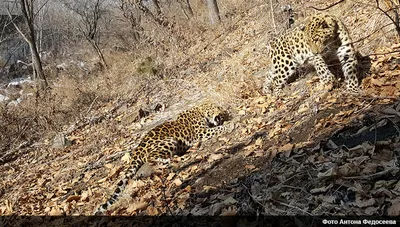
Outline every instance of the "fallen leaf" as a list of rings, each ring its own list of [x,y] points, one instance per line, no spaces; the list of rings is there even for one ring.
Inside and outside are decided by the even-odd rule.
[[[289,143],[287,144],[286,144],[278,148],[279,153],[280,152],[284,152],[292,150],[294,148],[294,144]]]
[[[325,202],[326,203],[334,204],[336,201],[336,196],[321,196],[321,198],[320,196],[321,200]]]
[[[306,104],[304,104],[300,105],[299,109],[298,109],[297,113],[303,113],[309,111],[310,107],[309,109],[308,103]]]
[[[319,172],[317,175],[318,178],[326,177],[330,177],[336,175],[336,172],[334,167],[331,168],[324,172]]]
[[[212,186],[203,186],[203,190],[207,192],[207,191],[212,190],[218,189],[216,187]]]
[[[251,170],[255,169],[257,167],[253,165],[245,165],[245,168]]]
[[[255,149],[255,145],[251,145],[247,147],[246,147],[243,153],[243,156],[246,157],[252,154],[253,152],[254,154]]]
[[[373,206],[375,203],[376,202],[374,198],[371,198],[367,200],[363,199],[358,199],[359,195],[356,200],[355,205],[359,207],[360,208],[367,208],[365,207]]]
[[[191,214],[195,216],[198,216],[203,215],[201,216],[207,215],[208,211],[209,211],[208,207],[202,208],[204,207],[196,206],[190,211],[190,215]]]
[[[169,181],[172,180],[175,175],[175,173],[171,172],[166,179]]]
[[[148,204],[147,202],[143,202],[139,201],[140,202],[136,202],[132,204],[127,208],[127,212],[130,213],[137,211],[144,210],[146,210],[148,208]]]
[[[211,154],[208,158],[207,162],[208,160],[208,162],[212,162],[223,158],[223,154]]]
[[[225,204],[221,203],[216,203],[212,205],[209,208],[209,210],[208,215],[209,215],[213,216],[218,215],[220,214],[223,207],[225,207]]]
[[[5,206],[0,206],[0,215],[5,215],[6,213],[7,207]]]
[[[88,202],[89,200],[89,192],[88,191],[84,191],[83,193],[82,191],[81,197],[81,201]]]
[[[257,138],[255,142],[255,145],[259,147],[261,147],[263,143],[263,139],[261,138]]]
[[[384,85],[384,81],[383,83],[382,79],[379,79],[371,78],[371,80],[370,80],[373,85],[380,86]]]
[[[5,204],[7,209],[9,213],[13,213],[12,205],[10,201],[9,200],[5,200]]]
[[[314,194],[319,193],[324,193],[326,192],[333,187],[333,184],[330,184],[330,185],[322,187],[316,188],[310,190],[310,193]]]
[[[338,167],[338,171],[336,172],[340,175],[338,176],[349,176],[355,174],[356,172],[354,165],[350,163],[346,163],[343,165]]]
[[[265,155],[264,152],[264,150],[258,149],[259,150],[255,150],[254,153],[255,154],[254,157],[261,157]]]
[[[51,199],[55,194],[53,193],[45,193],[45,195],[47,199]]]
[[[59,216],[63,214],[63,210],[62,212],[58,207],[53,207],[49,213],[50,216]]]
[[[112,169],[114,165],[110,163],[103,165],[108,169]]]
[[[180,179],[176,178],[173,182],[176,186],[178,186],[182,185],[182,181]]]
[[[237,207],[235,206],[231,206],[226,209],[224,208],[221,213],[220,215],[223,216],[235,216],[237,213]]]
[[[391,201],[391,206],[388,208],[387,213],[390,216],[400,216],[400,199],[398,198],[395,199]]]
[[[227,205],[232,205],[237,203],[237,202],[233,197],[229,197],[222,202]]]
[[[51,207],[46,207],[44,210],[45,213],[47,213],[51,211]]]
[[[67,203],[74,201],[78,201],[82,198],[81,197],[80,195],[71,195],[73,196],[69,196],[66,200],[66,202],[69,202]]]
[[[146,209],[146,211],[148,215],[152,215],[152,216],[160,214],[160,212],[156,207],[150,206]]]

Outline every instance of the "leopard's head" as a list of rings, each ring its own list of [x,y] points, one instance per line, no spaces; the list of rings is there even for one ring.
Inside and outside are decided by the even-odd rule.
[[[208,126],[213,127],[217,126],[222,125],[226,117],[226,112],[219,106],[213,103],[204,103],[198,107],[200,108],[200,109],[207,122]]]
[[[313,53],[320,53],[331,44],[332,41],[336,39],[338,26],[335,19],[329,15],[324,14],[320,13],[322,14],[317,14],[312,17],[307,24],[304,29],[304,31],[307,36],[310,45],[312,49]]]

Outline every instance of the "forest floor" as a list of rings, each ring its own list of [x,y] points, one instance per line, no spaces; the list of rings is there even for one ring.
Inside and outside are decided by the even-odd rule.
[[[18,156],[1,161],[0,170],[0,215],[91,215],[94,209],[108,197],[123,174],[127,160],[126,152],[134,149],[143,134],[162,121],[172,118],[199,97],[204,98],[202,90],[208,91],[210,97],[226,105],[235,128],[232,132],[205,142],[172,161],[172,169],[165,165],[154,166],[154,173],[150,177],[130,182],[122,198],[110,211],[110,215],[238,215],[400,215],[400,89],[400,45],[391,43],[380,45],[369,52],[370,58],[362,58],[365,74],[361,84],[363,94],[357,95],[346,94],[342,88],[328,88],[320,85],[315,73],[310,73],[289,84],[285,89],[286,96],[277,98],[261,95],[259,87],[252,88],[255,84],[261,85],[265,69],[261,57],[265,54],[259,43],[266,38],[261,33],[263,27],[260,21],[255,20],[257,10],[253,8],[238,16],[236,22],[213,39],[205,39],[189,50],[190,62],[183,61],[175,70],[175,77],[164,81],[165,86],[151,104],[163,103],[163,108],[153,111],[147,116],[140,116],[135,96],[130,100],[112,100],[102,108],[91,110],[94,116],[87,121],[66,126],[66,138],[72,144],[59,147],[49,138],[26,148],[21,148]],[[178,87],[166,95],[162,93],[172,87]],[[181,88],[189,81],[192,87]],[[356,20],[361,23],[365,17],[361,16]]]

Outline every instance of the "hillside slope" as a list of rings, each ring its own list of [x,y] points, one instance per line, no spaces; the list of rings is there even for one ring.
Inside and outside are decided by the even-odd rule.
[[[343,20],[348,26],[357,48],[363,56],[370,55],[370,60],[363,58],[365,75],[361,86],[365,94],[357,96],[346,95],[341,88],[328,91],[319,85],[314,73],[302,76],[285,88],[286,96],[278,99],[261,95],[261,87],[268,62],[265,47],[269,39],[279,31],[270,22],[270,7],[263,1],[254,1],[255,5],[235,14],[222,26],[204,33],[199,41],[184,53],[167,56],[161,60],[165,67],[165,78],[156,83],[147,85],[147,93],[133,92],[134,80],[126,80],[126,85],[112,91],[130,99],[110,100],[107,106],[94,110],[93,119],[64,127],[67,138],[73,144],[60,148],[53,147],[54,142],[47,138],[37,144],[24,149],[21,155],[1,163],[0,214],[37,215],[88,215],[109,196],[124,171],[125,153],[133,149],[148,130],[202,100],[209,99],[216,101],[228,110],[236,127],[232,133],[206,142],[182,156],[174,159],[172,171],[163,165],[157,166],[153,175],[147,179],[131,182],[122,199],[112,210],[113,215],[159,214],[194,215],[279,214],[323,215],[342,214],[367,215],[400,215],[400,176],[398,159],[400,143],[400,87],[399,44],[394,44],[395,34],[393,30],[379,28],[390,22],[372,7],[350,1],[327,11],[336,15],[348,15]],[[300,24],[303,14],[308,15],[314,11],[299,1],[292,1]],[[106,74],[119,74],[122,66],[130,63],[120,60]],[[151,110],[148,116],[142,116],[138,111],[144,106]],[[157,103],[163,108],[155,108]],[[328,4],[335,1],[322,1]]]

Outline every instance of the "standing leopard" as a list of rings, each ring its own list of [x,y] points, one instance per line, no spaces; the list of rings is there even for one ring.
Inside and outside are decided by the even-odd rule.
[[[179,114],[176,120],[172,121],[167,121],[151,130],[143,138],[136,149],[131,154],[131,161],[125,177],[118,183],[114,192],[108,200],[96,209],[94,215],[102,215],[117,201],[127,184],[129,179],[139,177],[136,173],[145,163],[158,162],[169,162],[170,158],[175,154],[182,154],[188,149],[196,143],[204,141],[224,132],[229,128],[225,125],[222,125],[226,114],[220,107],[212,103],[207,102],[190,109]]]
[[[334,75],[330,71],[324,59],[328,60],[332,58],[332,55],[336,55],[340,61],[346,84],[347,90],[352,93],[358,93],[357,62],[355,50],[348,32],[344,24],[334,16],[320,13],[311,16],[303,27],[296,28],[280,37],[273,39],[270,43],[269,55],[272,61],[265,80],[263,88],[264,95],[270,93],[273,89],[275,93],[279,94],[282,88],[289,78],[295,73],[298,66],[307,62],[312,64],[315,68],[318,75],[322,83],[328,83],[335,79]]]

